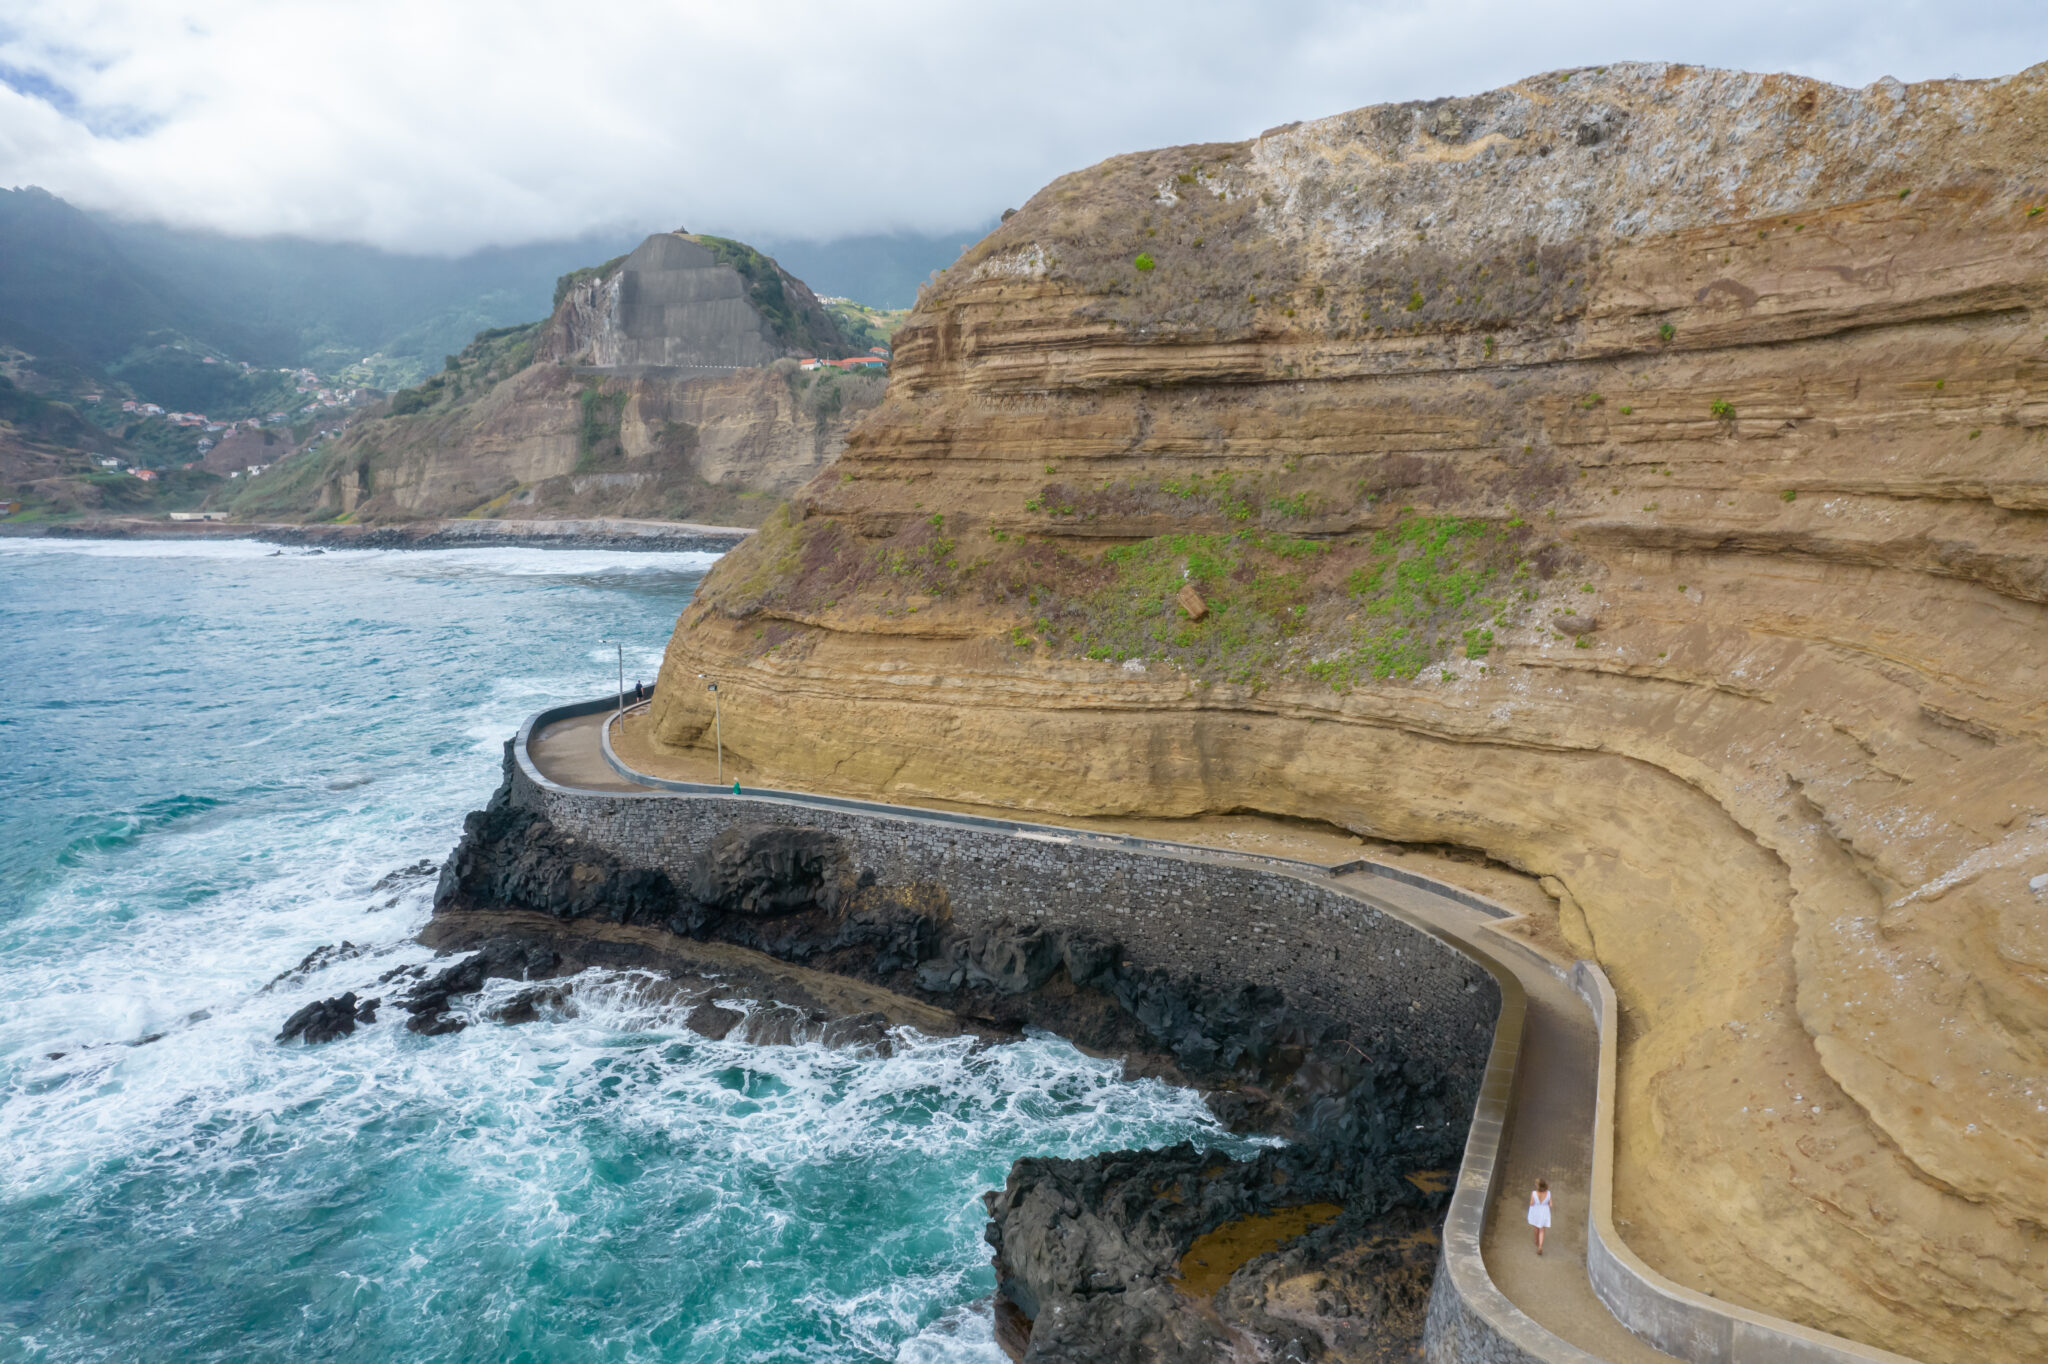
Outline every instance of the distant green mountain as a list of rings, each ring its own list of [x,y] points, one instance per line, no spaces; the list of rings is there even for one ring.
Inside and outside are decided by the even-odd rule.
[[[234,318],[251,334],[288,337],[288,352],[275,361],[251,354],[262,363],[305,365],[329,376],[374,356],[363,378],[381,389],[405,386],[441,369],[447,355],[459,352],[479,331],[534,321],[551,313],[553,282],[563,273],[621,253],[636,245],[641,235],[605,235],[484,250],[453,258],[395,253],[360,245],[313,242],[289,237],[250,239],[96,217],[97,224],[129,261],[182,296],[204,300],[205,307]]]
[[[249,239],[133,221],[79,209],[44,190],[0,190],[0,345],[11,345],[53,364],[72,364],[94,380],[144,347],[184,343],[190,351],[269,367],[304,366],[385,389],[414,385],[437,370],[478,332],[543,319],[553,310],[553,284],[561,275],[629,251],[644,234],[608,234],[478,251],[453,259],[287,237]],[[825,241],[754,239],[820,295],[852,298],[881,309],[908,308],[920,285],[984,232],[979,228],[938,234],[875,234]],[[152,390],[152,400],[178,402]]]
[[[29,353],[95,372],[139,347],[161,340],[191,338],[271,358],[281,338],[255,336],[135,260],[92,218],[43,190],[31,188],[0,192],[0,341]]]
[[[183,343],[193,352],[270,367],[307,366],[329,376],[373,357],[362,378],[380,387],[397,388],[436,371],[478,331],[546,317],[556,276],[631,247],[638,236],[597,236],[439,258],[282,237],[243,239],[84,212],[41,189],[0,190],[0,343],[102,375],[146,347]],[[182,400],[152,390],[151,399],[177,405]]]

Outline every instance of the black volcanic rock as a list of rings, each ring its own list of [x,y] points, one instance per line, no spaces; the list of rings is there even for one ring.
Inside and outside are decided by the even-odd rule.
[[[686,1026],[703,1037],[715,1041],[723,1040],[737,1026],[743,1021],[744,1015],[737,1011],[728,1009],[706,1000],[695,1006],[685,1020]]]
[[[702,912],[680,901],[670,877],[659,871],[623,868],[614,857],[559,832],[546,818],[514,802],[502,785],[484,810],[469,814],[459,846],[442,868],[435,899],[436,909],[464,902],[540,912],[561,919],[598,918],[613,922],[658,925],[687,936],[701,926]]]
[[[690,892],[703,906],[751,916],[767,916],[814,908],[836,909],[848,857],[840,840],[822,831],[776,825],[735,824],[721,832],[712,842],[691,878]]]
[[[288,1017],[276,1039],[280,1044],[298,1037],[309,1044],[323,1043],[354,1033],[358,1022],[358,999],[352,991],[339,996],[309,1003]],[[369,1018],[362,1021],[374,1021],[375,1000],[368,1005]]]
[[[409,1031],[430,1036],[459,1031],[466,1024],[445,1014],[454,996],[476,993],[487,979],[504,977],[530,979],[547,974],[559,966],[559,955],[546,946],[501,937],[486,943],[480,950],[420,983],[399,1003],[411,1016],[406,1025]]]
[[[270,993],[282,984],[293,983],[303,980],[311,974],[330,965],[357,957],[369,950],[345,940],[339,944],[324,945],[311,951],[295,966],[279,974],[264,986],[261,993]]]
[[[573,1015],[572,994],[568,986],[544,984],[533,986],[521,991],[486,1014],[493,1021],[509,1025],[533,1022],[540,1018],[544,1010],[552,1013]]]

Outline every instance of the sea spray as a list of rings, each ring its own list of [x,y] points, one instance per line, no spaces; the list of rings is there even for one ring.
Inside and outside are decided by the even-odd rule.
[[[427,914],[432,877],[390,873],[440,859],[495,780],[503,739],[536,707],[609,689],[617,675],[611,637],[626,640],[627,681],[652,678],[667,634],[707,560],[702,556],[503,550],[302,554],[249,543],[2,543],[0,581],[13,608],[0,811],[0,1204],[0,1337],[24,1357],[435,1359],[991,1359],[980,1191],[1000,1185],[1012,1159],[1197,1138],[1234,1148],[1190,1093],[1140,1082],[1045,1036],[998,1048],[896,1032],[889,1054],[706,1041],[641,974],[587,972],[571,980],[567,1004],[516,1028],[487,1020],[519,983],[500,980],[461,1006],[476,1023],[448,1038],[412,1037],[397,1012],[321,1048],[272,1041],[280,1020],[303,1002],[348,990],[390,993],[380,975],[430,959],[411,939]],[[358,950],[299,976],[291,969],[316,948],[345,940]]]

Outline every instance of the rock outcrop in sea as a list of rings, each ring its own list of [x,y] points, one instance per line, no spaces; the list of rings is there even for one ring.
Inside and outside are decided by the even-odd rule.
[[[1477,852],[1542,886],[1549,941],[1604,965],[1622,1003],[1615,1211],[1632,1247],[1666,1275],[1729,1300],[1932,1361],[2035,1359],[2048,1349],[2048,1139],[2040,1083],[2048,1042],[2048,683],[2048,139],[2048,66],[1998,80],[1839,88],[1804,79],[1655,64],[1554,72],[1474,97],[1377,106],[1229,142],[1119,156],[1050,184],[928,289],[898,339],[891,387],[834,467],[715,570],[675,631],[653,709],[659,747],[709,747],[717,680],[725,761],[753,783],[1084,815],[1256,813],[1325,822],[1378,840]]]

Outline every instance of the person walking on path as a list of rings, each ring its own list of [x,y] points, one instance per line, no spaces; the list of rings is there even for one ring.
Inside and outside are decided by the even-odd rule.
[[[1535,1191],[1531,1194],[1527,1220],[1534,1230],[1534,1241],[1537,1254],[1542,1256],[1544,1249],[1545,1234],[1551,1223],[1551,1195],[1546,1180],[1538,1178]]]

